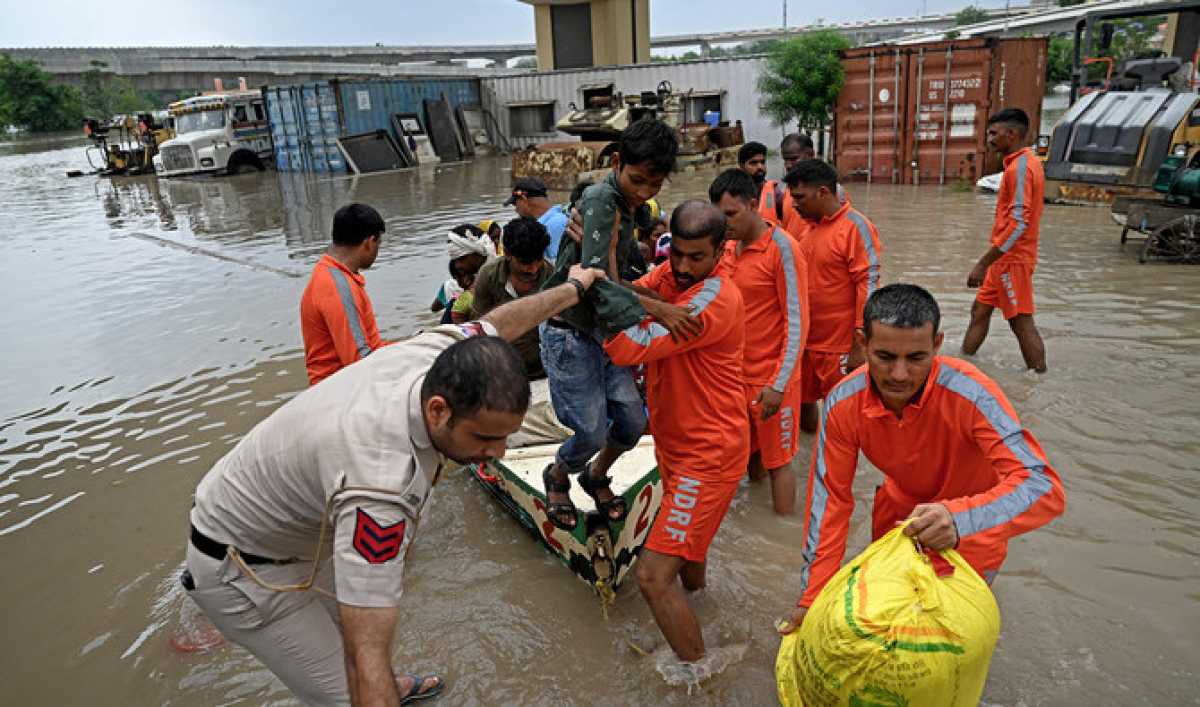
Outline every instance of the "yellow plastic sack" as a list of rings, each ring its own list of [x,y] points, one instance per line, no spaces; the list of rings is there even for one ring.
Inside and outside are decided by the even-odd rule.
[[[899,527],[878,540],[832,577],[813,603],[800,629],[783,638],[776,664],[778,698],[784,707],[843,705],[858,707],[978,706],[1000,627],[999,609],[989,586],[954,549],[941,554],[955,568],[952,576],[938,577],[929,561]]]

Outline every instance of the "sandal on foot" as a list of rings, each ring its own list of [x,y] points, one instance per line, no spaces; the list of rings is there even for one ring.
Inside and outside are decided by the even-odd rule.
[[[418,675],[411,673],[404,675],[414,681],[413,684],[407,694],[402,696],[400,704],[406,704],[434,697],[441,693],[444,687],[444,683],[441,677],[437,675]],[[433,686],[422,692],[421,687],[429,680],[437,680]]]
[[[612,477],[606,476],[593,480],[591,473],[592,466],[589,464],[580,476],[579,482],[582,489],[595,501],[597,509],[602,513],[609,522],[621,522],[627,517],[628,511],[625,499],[611,491]],[[600,490],[607,489],[614,495],[608,501],[600,502],[597,497]]]
[[[571,485],[569,479],[562,481],[555,480],[552,473],[554,465],[550,463],[543,472],[543,482],[546,494],[547,503],[546,512],[548,518],[555,527],[568,532],[574,531],[578,523],[577,509],[570,499],[565,502],[550,502],[550,493],[556,493],[569,494]]]

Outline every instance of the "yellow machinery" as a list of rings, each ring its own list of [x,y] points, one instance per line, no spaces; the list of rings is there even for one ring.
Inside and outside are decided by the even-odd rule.
[[[154,172],[153,157],[157,154],[159,145],[174,137],[174,131],[165,115],[158,116],[148,113],[135,116],[127,115],[118,116],[105,125],[94,119],[85,119],[83,123],[84,134],[94,143],[85,151],[89,164],[98,173],[104,176],[149,174]]]

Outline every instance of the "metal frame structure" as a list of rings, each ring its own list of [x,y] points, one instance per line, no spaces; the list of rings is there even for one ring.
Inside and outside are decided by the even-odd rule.
[[[1137,18],[1159,15],[1200,11],[1200,0],[1185,0],[1173,2],[1161,2],[1133,7],[1124,7],[1090,12],[1076,22],[1074,33],[1074,50],[1071,80],[1070,100],[1072,104],[1077,100],[1079,91],[1083,84],[1085,68],[1083,60],[1092,54],[1094,31],[1098,24],[1108,20]]]

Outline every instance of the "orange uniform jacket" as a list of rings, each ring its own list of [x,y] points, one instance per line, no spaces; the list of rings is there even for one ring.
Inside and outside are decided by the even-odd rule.
[[[364,357],[385,344],[380,337],[371,303],[365,291],[365,279],[326,253],[316,264],[301,300],[301,326],[305,350],[306,366],[311,386],[346,366]]]
[[[1044,170],[1032,147],[1027,147],[1004,158],[1004,171],[997,199],[994,224],[990,242],[1004,254],[996,263],[1012,263],[1033,264],[1037,262],[1040,222],[1044,205]]]
[[[917,503],[940,502],[951,512],[960,538],[957,550],[985,579],[995,574],[1006,557],[1007,539],[1045,524],[1062,513],[1066,501],[1061,483],[1032,434],[1022,428],[1014,409],[995,383],[968,362],[937,356],[919,400],[905,408],[902,420],[886,409],[872,386],[865,366],[858,369],[837,385],[827,398],[810,469],[801,579],[801,606],[809,606],[842,562],[854,502],[851,489],[860,450],[886,477],[875,498],[873,537],[879,537],[908,515]]]
[[[786,185],[780,180],[767,180],[764,184],[760,195],[758,211],[761,217],[770,222],[780,225],[786,233],[792,236],[795,240],[800,241],[811,227],[810,223],[802,217],[795,208],[793,199]]]
[[[808,288],[811,312],[808,345],[809,350],[830,353],[847,353],[851,350],[854,329],[862,327],[863,311],[867,298],[879,287],[881,246],[877,230],[869,220],[846,202],[836,213],[814,224],[800,244],[808,269]]]
[[[619,333],[604,344],[607,353],[616,365],[647,364],[647,400],[659,466],[667,473],[684,473],[704,481],[736,481],[744,474],[749,452],[749,424],[742,372],[744,329],[743,297],[721,266],[703,281],[683,292],[677,289],[669,262],[661,264],[635,283],[657,292],[668,301],[682,306],[690,304],[704,327],[701,334],[687,341],[675,342],[663,325],[648,319]]]
[[[751,386],[769,386],[780,393],[799,380],[801,356],[806,343],[809,317],[807,270],[798,244],[774,224],[768,224],[767,230],[752,244],[737,252],[740,241],[731,241],[726,244],[725,265],[742,296],[745,309],[745,340],[744,381]]]

